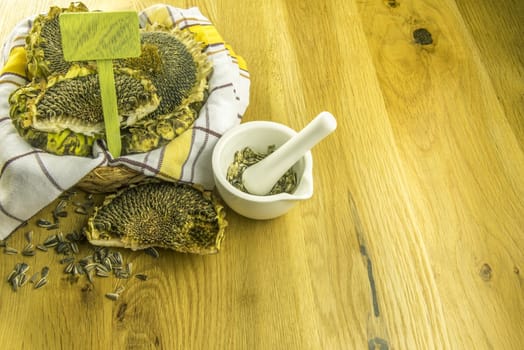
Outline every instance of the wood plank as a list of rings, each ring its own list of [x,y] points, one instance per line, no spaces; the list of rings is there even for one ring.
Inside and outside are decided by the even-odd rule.
[[[495,90],[496,95],[502,106],[506,117],[522,149],[524,149],[524,100],[524,52],[524,37],[522,31],[522,23],[524,19],[524,2],[516,0],[490,2],[488,1],[456,0],[457,6],[476,46],[481,60]]]
[[[437,5],[427,1],[402,1],[395,6],[365,1],[358,4],[382,90],[410,187],[409,191],[414,204],[440,293],[451,339],[460,344],[472,344],[476,348],[485,348],[487,343],[496,348],[518,348],[523,328],[523,303],[519,267],[524,259],[522,245],[524,221],[523,185],[524,160],[514,133],[474,43],[454,2],[446,1]],[[413,31],[425,27],[433,36],[433,45],[420,45],[415,43],[412,35]],[[486,301],[491,307],[486,310]],[[450,309],[458,311],[449,314]]]

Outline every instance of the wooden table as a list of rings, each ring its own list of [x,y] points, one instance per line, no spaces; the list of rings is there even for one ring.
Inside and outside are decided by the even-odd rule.
[[[161,251],[157,260],[141,252],[121,251],[126,262],[132,262],[134,273],[146,273],[149,280],[98,278],[90,285],[85,278],[67,279],[58,255],[51,251],[31,257],[1,254],[0,266],[0,348],[5,349],[507,349],[524,349],[524,17],[524,2],[515,0],[495,1],[453,0],[429,1],[400,0],[222,1],[165,1],[179,7],[197,6],[213,21],[224,38],[247,60],[252,78],[251,101],[244,120],[271,119],[300,129],[321,110],[331,111],[338,119],[338,131],[313,149],[315,194],[283,217],[269,221],[251,221],[228,210],[229,229],[221,253],[204,257]],[[68,5],[68,1],[9,0],[0,2],[2,39],[24,17],[47,10],[50,4]],[[13,292],[5,280],[16,262],[25,261],[36,271],[47,265],[51,270],[48,284],[37,290],[29,287]],[[34,229],[34,240],[42,240],[49,233],[34,226],[36,218],[48,215],[55,202],[9,238],[9,245],[21,249],[25,243],[24,232]],[[90,9],[143,9],[155,1],[84,1]],[[81,228],[85,221],[71,214],[62,229],[66,232]],[[103,297],[119,285],[127,288],[116,302]],[[88,254],[91,248],[81,243],[80,254]]]

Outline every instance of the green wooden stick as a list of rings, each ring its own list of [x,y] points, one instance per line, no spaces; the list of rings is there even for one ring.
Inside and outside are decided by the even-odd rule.
[[[114,59],[133,57],[138,57],[141,51],[138,18],[137,13],[132,11],[121,11],[119,12],[95,12],[63,13],[59,17],[64,59],[70,61],[96,60],[99,77],[102,104],[107,142],[109,151],[115,158],[121,155],[120,123],[118,117],[117,102],[112,61]]]
[[[112,60],[97,60],[97,66],[101,91],[101,97],[108,148],[110,153],[115,157],[120,156],[121,152],[120,124],[119,122],[117,106],[117,100],[113,70]]]

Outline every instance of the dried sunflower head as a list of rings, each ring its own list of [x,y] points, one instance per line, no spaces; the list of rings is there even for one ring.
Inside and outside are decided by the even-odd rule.
[[[28,63],[28,72],[32,78],[37,79],[45,78],[53,73],[64,74],[68,71],[73,62],[68,62],[64,60],[62,52],[62,45],[59,26],[59,17],[61,13],[68,12],[89,12],[88,8],[82,2],[72,2],[69,7],[65,8],[56,7],[56,6],[51,7],[47,14],[43,14],[36,17],[34,21],[31,29],[26,39],[26,47]],[[83,64],[88,64],[88,62],[83,62]]]
[[[104,136],[104,123],[98,74],[92,69],[73,65],[65,75],[50,75],[47,80],[35,81],[15,91],[10,98],[11,108],[11,117],[23,137],[35,147],[43,148],[49,152],[61,154],[90,155],[90,147],[75,147],[72,154],[71,149],[53,146],[48,140],[60,140],[65,133],[80,146],[84,142],[92,146],[94,139]],[[150,81],[139,72],[125,68],[117,68],[115,72],[115,83],[117,98],[117,108],[122,127],[126,127],[135,123],[153,110],[157,108],[159,101],[155,88]],[[43,142],[46,137],[48,141]]]
[[[144,27],[141,32],[142,54],[139,58],[126,59],[118,61],[115,65],[120,65],[144,72],[156,88],[161,101],[157,109],[129,128],[129,133],[123,135],[123,148],[126,153],[144,152],[150,150],[150,140],[155,139],[155,147],[166,144],[189,128],[198,116],[198,112],[207,97],[208,79],[212,71],[212,65],[202,51],[202,45],[196,41],[191,33],[174,28],[167,28],[157,25]]]
[[[227,224],[224,209],[211,193],[195,186],[165,182],[149,182],[122,190],[112,195],[107,196],[101,206],[96,208],[94,214],[89,218],[86,233],[88,239],[93,245],[124,247],[136,250],[151,247],[160,247],[172,249],[176,251],[200,254],[218,253]]]

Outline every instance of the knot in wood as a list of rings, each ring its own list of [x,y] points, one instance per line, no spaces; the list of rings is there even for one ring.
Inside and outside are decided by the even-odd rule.
[[[422,45],[429,45],[433,43],[432,35],[431,34],[427,29],[423,28],[419,28],[413,31],[413,36],[415,43]]]

